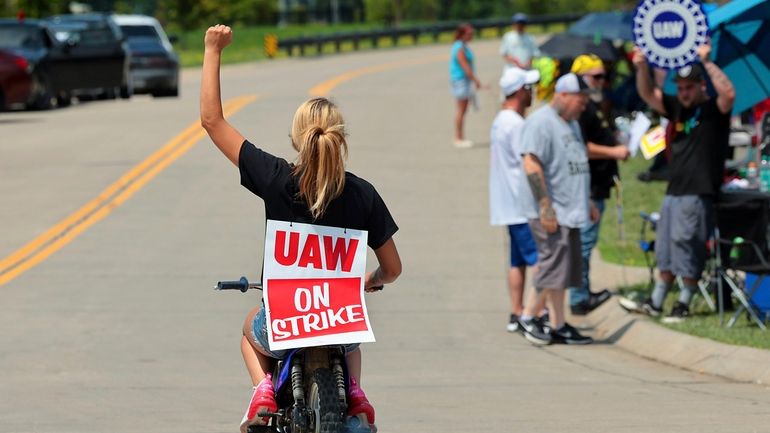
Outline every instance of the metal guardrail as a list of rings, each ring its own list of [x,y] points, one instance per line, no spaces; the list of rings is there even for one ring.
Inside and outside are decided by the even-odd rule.
[[[342,32],[320,35],[286,38],[278,40],[278,49],[285,50],[288,56],[293,56],[297,50],[299,56],[304,56],[309,47],[315,47],[315,54],[320,54],[324,46],[332,43],[336,52],[340,52],[342,44],[348,42],[353,44],[353,50],[358,50],[362,41],[370,41],[373,48],[378,48],[382,39],[390,39],[393,45],[397,44],[398,40],[403,37],[411,37],[415,45],[421,36],[428,33],[436,43],[442,33],[453,32],[461,22],[450,22],[431,25],[363,31]],[[566,14],[560,14],[533,16],[529,18],[529,25],[535,25],[544,26],[547,31],[547,26],[557,24],[568,24],[576,21],[582,17],[584,13],[570,13]],[[491,28],[496,29],[499,36],[512,27],[511,19],[496,19],[494,20],[483,20],[467,21],[478,31]]]

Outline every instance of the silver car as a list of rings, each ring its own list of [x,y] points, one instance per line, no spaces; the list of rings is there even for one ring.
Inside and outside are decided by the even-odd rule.
[[[155,97],[168,96],[176,97],[179,93],[179,60],[168,37],[159,22],[153,17],[141,15],[114,15],[113,19],[120,27],[129,45],[131,52],[131,59],[130,68],[134,93],[149,93]]]

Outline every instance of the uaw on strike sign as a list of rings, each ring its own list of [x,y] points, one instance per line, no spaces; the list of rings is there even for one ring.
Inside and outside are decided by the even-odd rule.
[[[363,231],[307,224],[268,220],[265,240],[263,285],[269,343],[271,351],[303,347],[354,343],[375,341],[370,325],[364,300],[364,281],[366,265],[367,232]]]
[[[644,53],[649,63],[655,66],[666,69],[675,69],[683,67],[693,62],[697,56],[697,47],[705,43],[708,36],[708,23],[706,15],[701,4],[698,0],[641,0],[636,8],[633,19],[633,30],[635,43]]]

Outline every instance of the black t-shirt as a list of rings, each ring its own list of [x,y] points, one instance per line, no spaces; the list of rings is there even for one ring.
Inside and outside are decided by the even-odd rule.
[[[728,146],[730,122],[730,113],[721,113],[714,97],[696,106],[684,108],[675,96],[664,95],[663,102],[669,121],[673,123],[668,130],[671,131],[667,148],[669,155],[670,178],[667,190],[667,195],[702,195],[713,196],[717,194],[723,180],[727,146]]]
[[[581,128],[581,132],[586,143],[591,142],[601,145],[608,146],[615,146],[618,144],[616,139],[614,126],[605,116],[597,102],[590,100],[578,121]],[[613,177],[619,175],[618,166],[616,161],[611,159],[589,159],[589,163],[591,179],[590,183],[592,199],[605,199],[610,197],[610,191],[614,183]]]
[[[299,189],[297,181],[292,175],[292,165],[285,160],[272,155],[257,148],[251,142],[245,141],[240,149],[239,164],[242,185],[264,200],[267,219],[288,221],[368,231],[368,244],[373,250],[380,247],[395,234],[398,228],[381,197],[370,183],[346,171],[344,190],[340,196],[330,202],[323,216],[314,221],[305,201],[299,197]]]

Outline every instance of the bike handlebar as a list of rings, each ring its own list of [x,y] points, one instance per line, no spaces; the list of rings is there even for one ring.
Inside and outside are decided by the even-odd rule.
[[[249,283],[248,279],[244,275],[237,281],[219,281],[215,287],[214,290],[238,290],[244,293],[248,290],[253,289],[262,289],[261,283]]]
[[[244,293],[249,290],[257,289],[262,291],[262,286],[261,282],[257,283],[249,283],[248,279],[243,275],[239,280],[235,281],[219,281],[214,288],[216,290],[238,290]],[[385,285],[381,285],[370,288],[371,291],[382,291]]]

